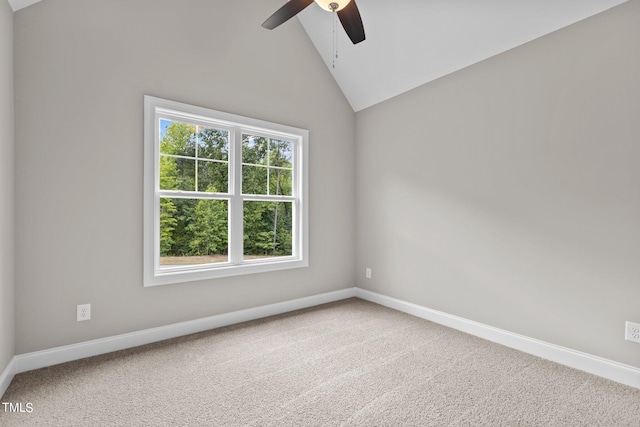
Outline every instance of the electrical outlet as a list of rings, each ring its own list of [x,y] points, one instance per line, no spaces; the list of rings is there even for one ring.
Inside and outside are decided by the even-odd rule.
[[[82,305],[77,305],[77,321],[83,321],[90,320],[91,318],[91,304],[80,304]]]
[[[365,276],[367,279],[371,279],[372,275],[372,271],[371,268],[366,268],[365,271]]]
[[[627,321],[625,325],[625,339],[629,341],[640,343],[640,324]]]

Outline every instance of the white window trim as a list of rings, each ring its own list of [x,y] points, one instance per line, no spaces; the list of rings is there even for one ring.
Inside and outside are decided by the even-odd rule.
[[[143,253],[143,282],[145,287],[247,274],[267,272],[308,266],[308,130],[245,117],[149,96],[144,96],[144,162]],[[159,188],[159,115],[164,113],[194,123],[217,126],[235,133],[230,139],[229,160],[237,164],[232,169],[234,176],[230,177],[229,194],[224,195],[229,201],[229,239],[235,241],[236,245],[230,245],[229,262],[202,266],[172,267],[160,268],[160,227],[159,200],[163,193]],[[293,230],[293,256],[242,261],[235,264],[243,255],[242,204],[244,200],[271,199],[275,196],[249,196],[241,194],[242,168],[237,166],[242,160],[240,154],[243,132],[250,132],[265,136],[294,141],[294,167],[293,178],[296,182],[292,196],[276,196],[292,202],[295,210]],[[190,193],[184,192],[185,198]]]

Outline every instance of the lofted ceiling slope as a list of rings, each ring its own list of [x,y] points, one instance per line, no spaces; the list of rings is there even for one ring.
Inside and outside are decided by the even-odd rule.
[[[354,110],[359,111],[431,81],[555,31],[623,3],[628,0],[365,0],[356,0],[365,28],[366,40],[353,46],[339,24],[337,32],[338,57],[333,68],[333,15],[313,4],[297,16]]]
[[[11,7],[13,11],[16,11],[36,3],[43,0],[7,0]]]
[[[365,28],[366,40],[353,46],[338,22],[336,34],[338,59],[334,61],[334,42],[333,31],[336,18],[313,3],[297,16],[299,20],[354,110],[359,111],[446,75],[624,3],[629,0],[356,0]],[[31,5],[42,0],[7,0],[14,11]]]

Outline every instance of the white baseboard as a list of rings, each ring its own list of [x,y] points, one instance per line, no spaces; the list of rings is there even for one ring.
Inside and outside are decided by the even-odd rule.
[[[463,318],[365,290],[356,287],[356,297],[416,316],[508,347],[564,365],[640,389],[640,368],[627,365],[592,355],[517,334]]]
[[[218,315],[125,334],[29,353],[21,354],[14,357],[15,362],[14,373],[19,373],[93,356],[134,347],[190,334],[297,310],[353,297],[356,292],[354,287],[341,290],[273,304]]]
[[[15,355],[10,361],[8,365],[0,375],[0,399],[4,395],[14,377],[15,373]]]
[[[120,335],[15,356],[0,377],[0,396],[5,392],[15,374],[31,370],[142,345],[221,327],[310,307],[353,297],[357,297],[449,327],[558,363],[640,389],[640,369],[578,351],[548,343],[435,310],[358,288],[350,288],[337,291],[204,318]]]

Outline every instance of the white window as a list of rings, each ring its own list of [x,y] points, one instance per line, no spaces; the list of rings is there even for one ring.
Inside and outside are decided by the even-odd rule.
[[[308,131],[152,97],[145,95],[144,234],[144,285],[149,286],[308,266],[307,217],[307,157]]]

